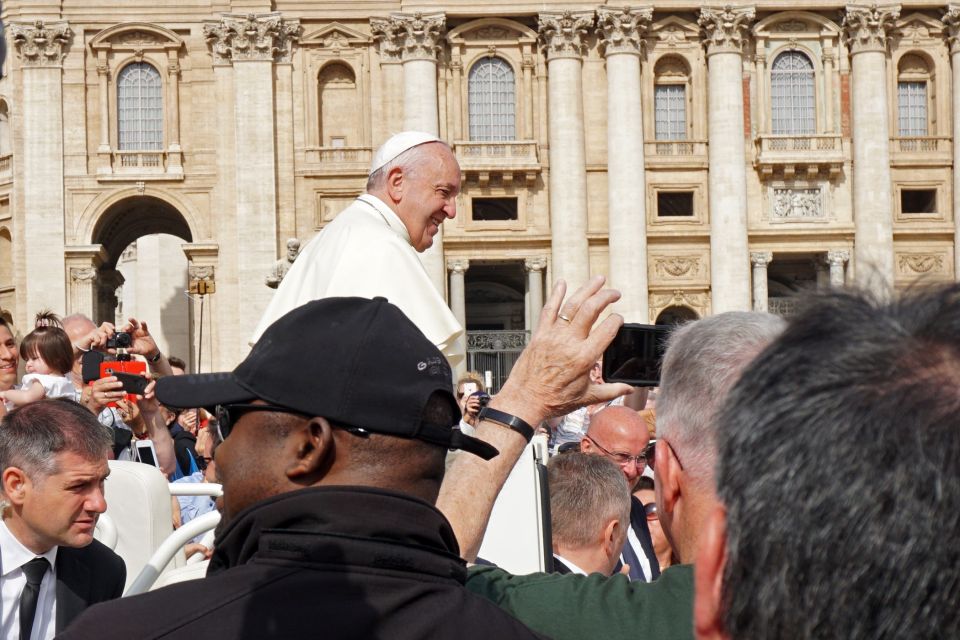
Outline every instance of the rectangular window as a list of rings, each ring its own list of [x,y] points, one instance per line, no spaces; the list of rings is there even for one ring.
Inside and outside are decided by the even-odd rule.
[[[905,137],[928,136],[927,104],[927,83],[923,81],[898,82],[898,128],[899,136]]]
[[[657,84],[655,88],[655,140],[687,140],[686,107],[686,86],[681,84]]]
[[[694,194],[691,190],[686,192],[657,192],[657,215],[660,217],[692,217],[694,214]]]
[[[518,200],[515,196],[506,198],[472,198],[472,210],[471,214],[474,221],[506,221],[518,219]]]
[[[937,213],[936,189],[903,189],[900,194],[901,206],[901,213],[906,214],[914,214]]]

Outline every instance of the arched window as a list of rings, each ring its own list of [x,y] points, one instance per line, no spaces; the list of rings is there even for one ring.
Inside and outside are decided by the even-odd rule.
[[[814,81],[815,77],[812,63],[805,54],[794,51],[788,51],[777,56],[771,68],[772,126],[772,134],[812,135],[816,130],[816,114]]]
[[[928,109],[930,72],[927,62],[918,55],[909,54],[902,57],[898,66],[898,135],[902,137],[920,137],[929,135],[929,124]]]
[[[362,112],[357,91],[356,77],[351,67],[346,64],[337,62],[326,65],[320,72],[318,78],[320,113],[320,136],[321,146],[332,147],[343,147],[359,144],[360,137],[358,124]]]
[[[686,140],[688,136],[687,107],[689,76],[689,68],[681,58],[670,56],[657,61],[654,71],[655,80],[654,91],[655,123],[655,140]]]
[[[118,150],[161,150],[163,146],[163,109],[161,76],[155,67],[146,63],[138,62],[127,65],[120,71],[117,82],[118,118]]]
[[[11,132],[9,118],[9,110],[6,101],[0,101],[0,157],[6,156],[12,154],[12,145]]]
[[[488,57],[478,62],[471,68],[468,78],[469,110],[469,129],[470,141],[507,141],[516,139],[515,126],[515,75],[510,65],[499,57]]]

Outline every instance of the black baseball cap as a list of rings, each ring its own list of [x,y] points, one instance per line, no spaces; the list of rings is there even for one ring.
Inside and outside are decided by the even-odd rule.
[[[465,450],[487,460],[499,454],[496,448],[483,441],[466,435],[451,425],[422,424],[423,411],[430,396],[438,391],[449,404],[458,421],[461,414],[453,394],[452,372],[444,356],[396,306],[381,298],[338,297],[314,301],[294,309],[269,326],[244,360],[232,372],[170,376],[158,380],[155,394],[160,402],[172,408],[208,407],[261,400],[313,416],[321,416],[338,425],[356,427],[375,433],[418,439],[448,448]]]

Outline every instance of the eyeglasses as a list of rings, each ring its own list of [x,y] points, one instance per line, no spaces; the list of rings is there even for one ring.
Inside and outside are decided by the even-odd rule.
[[[227,404],[216,406],[215,413],[220,440],[225,440],[231,432],[234,425],[245,413],[252,412],[261,411],[292,414],[307,417],[303,412],[275,405],[263,404]]]
[[[643,470],[647,463],[646,450],[642,453],[636,456],[621,452],[612,452],[601,445],[594,439],[589,436],[583,436],[591,442],[605,455],[621,466],[625,466],[632,461],[635,463],[638,470]]]
[[[646,518],[647,521],[654,521],[659,519],[656,502],[652,502],[643,505]]]

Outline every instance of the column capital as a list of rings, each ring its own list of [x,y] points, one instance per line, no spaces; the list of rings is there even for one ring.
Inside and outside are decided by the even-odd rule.
[[[425,13],[418,12],[414,13],[395,13],[386,18],[370,18],[372,35],[380,42],[381,56],[392,61],[428,60],[436,61],[444,36],[446,24],[445,14],[441,12]]]
[[[448,258],[446,261],[446,266],[447,270],[454,273],[463,274],[469,269],[469,260],[465,258]]]
[[[283,18],[279,12],[260,14],[222,14],[220,21],[208,21],[203,24],[204,37],[211,51],[215,65],[224,65],[240,61],[261,61],[290,62],[293,44],[298,41],[302,30],[299,20],[288,20]]]
[[[80,283],[83,282],[95,282],[98,278],[98,269],[91,267],[70,267],[70,277],[72,282]]]
[[[541,12],[538,16],[539,34],[548,60],[560,58],[573,58],[580,59],[586,50],[584,39],[588,29],[594,25],[594,12],[577,12],[565,11],[563,12]]]
[[[524,259],[524,269],[528,272],[539,272],[544,270],[547,265],[547,261],[545,257],[534,257]]]
[[[702,35],[707,51],[708,56],[718,53],[742,53],[742,47],[747,33],[755,17],[755,8],[751,6],[745,7],[733,7],[728,5],[723,7],[702,7],[698,22],[702,30]]]
[[[760,267],[765,268],[773,261],[773,253],[768,251],[760,251],[756,252],[750,252],[750,256],[751,264],[755,267]]]
[[[188,265],[188,279],[192,281],[199,281],[214,282],[216,268],[212,265]]]
[[[11,37],[23,67],[61,67],[65,54],[65,48],[70,45],[73,33],[66,21],[46,22],[42,20],[37,20],[29,23],[14,23],[10,25]]]
[[[113,269],[104,269],[99,274],[98,279],[105,289],[107,289],[111,292],[114,291],[125,283],[125,279],[120,271]]]
[[[597,12],[599,33],[601,38],[602,50],[604,57],[617,54],[627,54],[640,55],[645,45],[645,39],[652,20],[653,9],[647,5],[642,7],[625,7],[621,9],[599,8]]]
[[[846,43],[850,51],[851,56],[860,53],[874,51],[885,52],[889,33],[900,14],[900,5],[866,5],[852,4],[846,6],[842,26]]]
[[[847,250],[834,250],[832,251],[828,251],[826,255],[826,263],[832,267],[842,266],[850,260],[850,252]]]
[[[949,45],[951,54],[960,53],[960,5],[956,4],[949,4],[945,13],[942,19],[943,24],[947,27],[946,31],[947,41]]]

